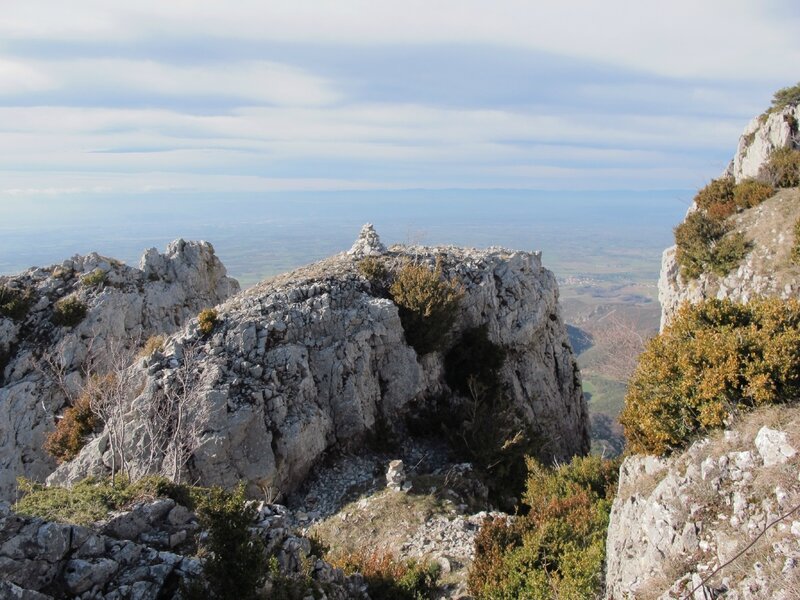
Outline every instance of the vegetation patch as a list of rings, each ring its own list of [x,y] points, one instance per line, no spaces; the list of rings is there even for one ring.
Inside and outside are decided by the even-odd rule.
[[[216,600],[256,600],[261,597],[259,591],[265,582],[269,572],[266,552],[262,540],[250,531],[256,512],[255,505],[246,502],[245,486],[241,483],[234,492],[228,492],[216,486],[205,491],[197,505],[197,514],[201,524],[208,534],[201,547],[201,556],[205,558],[202,580],[197,580],[186,586],[183,596],[189,600],[211,599]]]
[[[782,147],[772,151],[767,161],[761,168],[759,174],[759,178],[774,186],[782,188],[795,187],[800,186],[800,151],[789,147]]]
[[[695,279],[705,272],[710,271],[720,276],[724,276],[739,264],[751,249],[751,245],[741,233],[733,232],[729,218],[733,214],[760,204],[773,195],[775,190],[772,186],[761,181],[748,180],[735,184],[733,178],[722,178],[713,181],[699,191],[695,198],[697,210],[688,215],[684,221],[675,228],[676,259],[681,268],[681,274],[688,279]]]
[[[364,548],[360,550],[348,553],[335,559],[332,564],[341,569],[348,575],[359,573],[364,577],[371,597],[387,600],[426,600],[434,598],[437,590],[440,571],[439,565],[435,563],[419,562],[412,560],[403,561],[395,559],[392,554]]]
[[[57,301],[51,318],[54,324],[65,327],[73,327],[80,323],[86,317],[88,310],[87,305],[75,296],[71,296]]]
[[[773,96],[772,105],[768,112],[775,112],[787,106],[800,103],[800,83],[793,86],[782,88],[775,92]]]
[[[433,271],[422,265],[408,264],[401,268],[390,288],[391,297],[397,306],[407,341],[419,355],[424,355],[442,348],[446,343],[448,335],[456,319],[459,304],[464,292],[456,282],[443,279],[441,262],[437,261],[436,267]]]
[[[793,228],[794,236],[794,240],[793,245],[791,251],[791,259],[794,264],[800,264],[800,218],[795,223]]]
[[[143,358],[148,357],[157,352],[163,351],[166,343],[166,336],[162,335],[154,335],[149,337],[139,352],[138,356]]]
[[[629,450],[636,453],[666,454],[689,443],[695,436],[726,425],[739,412],[753,407],[797,400],[800,396],[800,301],[773,298],[753,299],[745,305],[725,300],[708,300],[696,305],[684,305],[669,326],[658,336],[650,340],[629,383],[626,401],[620,420],[624,428]]]
[[[33,302],[34,297],[32,292],[28,289],[21,290],[4,286],[0,286],[0,317],[6,317],[16,321],[22,321],[27,315]]]
[[[205,309],[198,314],[198,328],[203,335],[210,335],[218,322],[218,315],[216,309]]]
[[[106,282],[107,273],[100,268],[96,268],[90,273],[83,276],[80,281],[83,286],[90,287],[95,287],[100,286]]]
[[[374,291],[378,292],[382,295],[387,294],[391,279],[391,273],[382,259],[373,257],[366,257],[358,262],[358,269],[360,274],[369,281]]]
[[[476,555],[468,579],[470,590],[478,600],[520,598],[534,600],[595,598],[602,594],[603,571],[606,533],[619,462],[594,457],[575,457],[571,463],[552,468],[544,467],[531,458],[528,462],[528,473],[524,503],[528,510],[527,514],[513,518],[504,517],[487,519],[478,534],[475,545]]]
[[[73,405],[67,408],[61,417],[56,423],[56,427],[48,436],[44,444],[44,449],[61,463],[68,461],[76,456],[87,442],[90,435],[94,433],[99,425],[99,421],[92,410],[92,403],[91,392],[87,391],[78,398]],[[96,389],[95,386],[87,386],[87,390]]]
[[[148,501],[161,497],[168,497],[190,508],[197,493],[186,486],[175,484],[166,478],[151,476],[133,482],[121,477],[117,477],[113,486],[110,479],[88,477],[70,488],[42,485],[22,478],[18,479],[19,490],[25,495],[13,506],[18,513],[53,521],[83,525],[87,525],[106,518],[111,511],[120,510],[142,501]]]

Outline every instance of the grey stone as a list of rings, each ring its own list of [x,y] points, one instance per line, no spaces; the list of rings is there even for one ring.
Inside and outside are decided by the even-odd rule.
[[[755,439],[755,445],[766,467],[784,464],[798,453],[788,442],[787,436],[785,432],[778,431],[764,426],[758,432]]]

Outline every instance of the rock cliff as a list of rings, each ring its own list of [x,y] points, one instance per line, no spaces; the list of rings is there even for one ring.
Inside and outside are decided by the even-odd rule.
[[[115,347],[135,346],[154,334],[171,333],[202,309],[218,304],[239,290],[238,282],[227,277],[225,269],[209,243],[178,241],[170,244],[163,255],[152,249],[146,251],[137,269],[95,254],[74,257],[57,266],[31,269],[17,276],[0,278],[0,290],[6,300],[15,300],[0,312],[0,476],[0,498],[13,498],[16,477],[21,475],[42,481],[57,465],[42,449],[46,436],[53,429],[55,420],[67,403],[81,389],[89,363],[102,363]],[[68,316],[62,309],[66,300],[73,310]]]
[[[612,508],[607,541],[607,599],[642,598],[725,598],[729,600],[784,599],[797,598],[800,593],[800,516],[792,512],[800,503],[798,472],[800,465],[800,409],[774,407],[748,415],[738,426],[695,443],[686,452],[666,459],[637,455],[627,457],[620,470],[619,491]]]
[[[756,207],[748,209],[732,217],[733,230],[744,234],[746,240],[752,243],[751,250],[740,266],[723,277],[710,273],[705,273],[695,280],[687,281],[681,277],[675,255],[676,247],[667,248],[663,254],[658,290],[662,308],[661,329],[667,325],[680,304],[686,301],[695,302],[708,298],[727,298],[737,301],[745,301],[754,295],[776,295],[784,298],[797,295],[797,276],[799,272],[789,259],[790,246],[794,238],[793,226],[800,214],[797,209],[798,189],[782,190],[773,198]],[[740,137],[736,154],[723,175],[733,177],[736,182],[756,177],[774,149],[786,147],[799,148],[798,123],[800,116],[800,105],[794,104],[756,117],[748,125]],[[692,206],[689,213],[696,209]]]
[[[154,462],[149,410],[178,386],[183,372],[191,382],[192,401],[187,405],[181,427],[195,432],[184,473],[200,484],[231,486],[244,479],[251,495],[292,492],[327,451],[357,449],[369,435],[403,432],[405,418],[446,392],[444,361],[440,351],[420,356],[407,344],[397,306],[359,272],[358,261],[363,256],[380,256],[389,270],[411,261],[432,267],[438,262],[445,277],[456,280],[464,291],[449,344],[456,344],[461,330],[486,324],[489,338],[507,351],[499,381],[511,398],[517,414],[547,441],[541,452],[545,458],[565,459],[588,450],[587,410],[576,365],[559,311],[557,286],[553,273],[542,267],[540,254],[493,249],[482,251],[449,247],[394,247],[387,251],[369,226],[350,251],[262,283],[218,306],[214,330],[205,335],[195,319],[169,338],[163,351],[142,359],[134,367],[142,390],[132,399],[126,416],[127,434],[121,452],[134,475],[162,468],[166,455],[158,450]],[[112,461],[109,427],[73,460],[57,469],[50,482],[71,482],[91,473],[105,473]]]

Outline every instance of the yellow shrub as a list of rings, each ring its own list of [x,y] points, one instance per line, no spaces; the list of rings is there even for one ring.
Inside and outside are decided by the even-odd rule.
[[[218,315],[215,309],[205,309],[198,314],[198,325],[200,332],[204,335],[208,335],[212,333],[218,321]]]
[[[625,430],[629,449],[635,452],[663,454],[684,446],[695,436],[708,430],[721,427],[740,410],[756,406],[796,400],[800,395],[800,303],[795,300],[784,301],[775,298],[756,299],[745,305],[725,300],[709,300],[697,305],[684,305],[668,328],[649,342],[629,383],[625,404],[620,420]]]

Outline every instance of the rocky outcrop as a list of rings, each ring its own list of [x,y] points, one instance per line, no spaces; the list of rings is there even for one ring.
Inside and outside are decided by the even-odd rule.
[[[797,598],[800,591],[800,518],[794,511],[800,504],[800,483],[797,475],[800,464],[796,448],[800,438],[800,411],[796,408],[772,408],[748,416],[737,428],[697,442],[680,455],[665,459],[646,456],[628,456],[620,470],[619,491],[612,508],[607,543],[606,597],[615,600],[630,598],[722,598],[736,600]]]
[[[683,301],[695,303],[707,298],[725,298],[745,302],[754,295],[796,296],[796,284],[798,272],[789,258],[789,250],[794,237],[793,227],[800,213],[794,209],[797,199],[797,190],[782,190],[775,198],[732,217],[735,230],[741,232],[752,245],[752,251],[738,268],[723,277],[710,273],[704,273],[697,280],[688,281],[683,279],[675,256],[676,246],[668,247],[663,254],[658,290],[662,308],[661,329],[665,328]],[[775,149],[787,147],[800,148],[800,135],[798,131],[800,120],[800,105],[789,105],[780,109],[765,113],[755,118],[749,123],[740,137],[736,153],[722,177],[733,177],[736,182],[756,177]]]
[[[748,124],[740,137],[736,152],[731,162],[723,175],[732,176],[738,182],[748,178],[754,178],[758,176],[761,168],[775,149],[785,147],[800,148],[800,137],[798,133],[798,123],[800,123],[800,105],[788,105],[778,110],[767,112],[755,118]]]
[[[169,339],[164,352],[157,352],[138,363],[143,390],[131,403],[124,453],[130,468],[137,474],[152,469],[146,424],[150,407],[175,385],[179,370],[191,371],[193,399],[183,424],[198,433],[186,468],[192,481],[229,487],[244,479],[252,496],[294,491],[320,457],[331,450],[355,450],[375,431],[402,432],[405,418],[447,392],[442,353],[419,356],[406,342],[397,306],[360,274],[355,256],[342,254],[302,269],[267,281],[217,307],[217,322],[211,334],[203,335],[195,319]],[[565,459],[588,450],[587,413],[578,371],[559,311],[557,282],[551,272],[542,267],[540,254],[493,249],[483,251],[455,248],[394,247],[382,256],[389,270],[412,260],[432,266],[438,261],[445,276],[458,280],[464,292],[450,344],[467,328],[486,324],[490,340],[505,347],[507,355],[500,379],[518,414],[547,441],[542,451],[544,458]],[[76,460],[63,466],[51,477],[52,482],[72,482],[91,472],[102,472],[112,462],[107,432],[88,445]],[[365,246],[380,248],[374,239]]]
[[[751,250],[738,267],[722,277],[713,273],[704,273],[694,280],[687,281],[680,274],[680,268],[675,257],[675,245],[664,251],[658,289],[662,309],[661,326],[662,330],[670,321],[680,305],[684,302],[696,303],[708,298],[727,299],[743,303],[756,296],[797,297],[800,290],[800,267],[792,261],[791,250],[795,238],[794,225],[800,217],[800,189],[783,189],[759,206],[741,212],[731,218],[732,230],[741,232],[751,244]]]
[[[238,282],[227,277],[225,269],[208,243],[179,240],[170,244],[163,255],[152,248],[145,253],[138,269],[94,253],[87,256],[76,256],[57,266],[31,269],[17,276],[0,278],[0,288],[23,299],[21,308],[12,315],[0,316],[0,451],[0,498],[12,498],[17,475],[43,480],[57,465],[41,448],[58,415],[82,386],[83,374],[91,363],[101,364],[115,348],[132,347],[155,334],[170,334],[202,309],[218,304],[239,290]],[[86,316],[74,325],[56,324],[56,308],[63,299],[73,299],[76,306],[85,308]]]
[[[114,515],[96,527],[87,527],[51,522],[15,514],[4,504],[0,504],[0,597],[27,600],[47,600],[73,598],[97,600],[153,600],[176,597],[181,584],[197,579],[202,574],[203,561],[188,554],[195,548],[195,533],[200,534],[195,515],[171,499],[162,498]],[[285,506],[260,504],[251,531],[263,541],[267,555],[275,557],[281,579],[293,581],[294,592],[318,597],[323,590],[328,600],[369,599],[362,579],[359,575],[347,577],[338,569],[311,555],[310,540],[291,534]],[[264,592],[269,594],[277,584],[272,574],[266,582]]]

